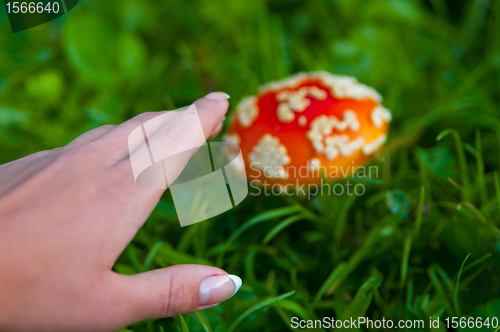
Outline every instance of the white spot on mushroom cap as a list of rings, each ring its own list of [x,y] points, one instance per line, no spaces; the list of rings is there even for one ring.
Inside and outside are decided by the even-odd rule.
[[[279,103],[277,110],[277,116],[279,121],[286,123],[292,122],[295,118],[294,112],[302,112],[311,104],[310,100],[305,97],[309,97],[308,96],[319,100],[323,100],[327,98],[327,93],[323,90],[317,87],[313,86],[305,86],[307,87],[302,87],[295,91],[288,90],[282,91],[276,94],[276,99]]]
[[[288,104],[283,103],[278,105],[277,112],[277,116],[279,121],[285,123],[289,123],[293,121],[295,117],[294,113],[291,109]]]
[[[320,115],[311,122],[310,129],[305,136],[312,142],[313,149],[318,153],[322,153],[330,160],[334,160],[339,156],[347,157],[361,150],[366,156],[378,150],[385,141],[386,137],[383,134],[373,141],[366,144],[364,138],[360,136],[351,140],[347,134],[332,134],[334,130],[341,132],[349,129],[354,132],[359,131],[360,125],[356,113],[351,110],[347,110],[343,112],[344,119],[341,121],[334,116]]]
[[[244,163],[243,158],[239,157],[240,150],[239,146],[241,142],[240,136],[236,133],[229,134],[225,134],[223,137],[223,141],[229,144],[223,146],[223,150],[226,154],[231,163],[236,169],[236,170],[240,171],[244,170]]]
[[[223,137],[223,141],[229,143],[230,145],[234,145],[239,146],[241,142],[241,140],[240,136],[236,133],[233,133],[229,134],[225,134]]]
[[[380,128],[383,124],[385,122],[390,122],[392,119],[392,114],[385,108],[381,105],[377,105],[373,110],[371,113],[371,119],[376,128]]]
[[[299,73],[278,81],[271,82],[264,85],[259,89],[260,93],[269,92],[273,92],[285,89],[291,89],[296,87],[308,80],[318,80],[321,84],[330,89],[332,96],[340,99],[349,98],[358,100],[367,99],[371,99],[380,103],[382,99],[381,95],[374,89],[358,82],[356,78],[349,76],[332,74],[324,71],[315,71],[317,72],[303,73]]]
[[[287,178],[288,175],[282,166],[288,165],[291,161],[291,159],[287,152],[286,148],[280,141],[278,137],[275,137],[269,134],[265,134],[253,148],[251,153],[249,155],[249,159],[254,167],[264,171],[265,175],[270,178]]]
[[[236,114],[241,126],[246,127],[250,127],[258,116],[259,112],[256,102],[257,100],[255,96],[251,96],[242,99],[242,100],[238,105],[236,110]]]
[[[333,135],[326,138],[325,141],[326,145],[325,152],[326,157],[330,160],[334,160],[340,155],[344,156],[349,156],[358,151],[363,147],[365,141],[362,137],[358,137],[353,140],[349,140],[349,137],[344,134],[342,135]]]
[[[309,162],[309,169],[310,171],[314,171],[320,168],[321,164],[321,162],[320,160],[316,158],[311,158]]]
[[[348,128],[352,131],[358,131],[360,126],[359,121],[355,112],[351,110],[345,110],[343,114],[345,120],[338,120],[335,116],[331,115],[332,116],[321,115],[317,117],[311,122],[310,129],[306,134],[309,139],[313,142],[321,142],[325,136],[330,135],[334,129],[338,131],[343,131]]]
[[[367,144],[363,147],[363,151],[364,155],[368,155],[372,154],[378,150],[386,141],[387,139],[386,135],[380,135],[379,137]]]
[[[299,126],[303,127],[307,126],[307,118],[303,115],[302,115],[298,118],[298,122]]]

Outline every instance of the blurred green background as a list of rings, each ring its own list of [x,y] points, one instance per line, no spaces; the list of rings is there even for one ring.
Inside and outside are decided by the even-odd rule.
[[[240,206],[213,219],[180,229],[169,192],[114,267],[118,272],[130,274],[181,263],[213,264],[242,277],[244,286],[234,298],[202,313],[139,323],[128,328],[133,331],[289,331],[291,317],[314,319],[326,316],[340,318],[368,316],[372,319],[422,319],[428,322],[429,317],[500,317],[499,209],[500,197],[499,167],[500,113],[500,1],[494,0],[308,0],[196,1],[84,0],[67,15],[32,29],[12,35],[4,7],[0,8],[0,164],[37,151],[62,146],[85,131],[104,124],[117,124],[141,112],[179,108],[216,89],[231,94],[230,113],[243,96],[255,93],[259,85],[300,71],[321,70],[356,76],[360,82],[373,86],[384,96],[384,105],[394,113],[387,147],[374,162],[381,169],[379,181],[365,182],[367,189],[365,196],[319,196],[309,201],[300,197],[248,197]]]

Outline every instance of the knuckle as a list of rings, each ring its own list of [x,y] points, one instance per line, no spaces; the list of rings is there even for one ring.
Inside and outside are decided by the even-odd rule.
[[[162,302],[160,307],[161,309],[160,315],[164,317],[168,317],[175,314],[175,313],[172,312],[172,308],[171,303],[173,303],[174,292],[172,286],[173,288],[173,283],[172,276],[169,276],[167,281],[165,279],[165,283],[169,285],[169,287],[165,287],[161,297]]]
[[[98,128],[100,128],[104,130],[111,130],[115,128],[116,126],[117,125],[105,124],[107,125],[103,125]]]
[[[170,276],[166,281],[170,286],[165,288],[164,292],[162,295],[163,301],[162,310],[162,314],[167,317],[191,311],[198,307],[197,302],[198,298],[188,280],[174,276]]]
[[[66,149],[56,157],[54,161],[52,166],[57,170],[63,170],[69,167],[75,166],[76,165],[78,160],[81,159],[80,154],[81,149],[79,146],[78,148]]]
[[[106,124],[107,125],[103,125],[95,129],[96,131],[106,133],[116,128],[116,125]]]
[[[158,112],[144,112],[134,117],[134,120],[136,120],[140,122],[145,122],[161,114]]]
[[[67,149],[61,150],[58,154],[54,161],[54,167],[59,168],[71,168],[78,169],[85,164],[87,167],[92,164],[91,160],[93,159],[92,156],[95,156],[97,152],[97,147],[93,144],[85,144],[83,145],[74,147]]]

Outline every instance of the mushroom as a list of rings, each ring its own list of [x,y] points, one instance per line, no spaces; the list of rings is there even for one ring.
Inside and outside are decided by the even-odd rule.
[[[391,113],[381,105],[382,98],[375,90],[358,82],[354,77],[336,75],[326,72],[298,73],[297,74],[276,82],[266,84],[260,88],[257,95],[244,98],[238,106],[225,138],[226,142],[240,146],[249,179],[257,179],[272,184],[289,184],[318,183],[321,179],[322,173],[331,178],[331,172],[333,165],[341,178],[357,167],[366,164],[383,145],[387,139],[388,123],[391,119]]]

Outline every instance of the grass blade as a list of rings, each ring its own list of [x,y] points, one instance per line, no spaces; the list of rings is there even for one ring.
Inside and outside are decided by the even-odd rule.
[[[445,298],[446,296],[445,292],[440,280],[439,279],[436,270],[436,268],[433,264],[428,270],[428,274],[432,284],[437,293],[441,298]]]
[[[149,270],[154,259],[159,250],[163,245],[164,243],[160,241],[161,242],[158,242],[151,248],[146,257],[144,261],[142,269],[144,270],[142,271],[147,271]]]
[[[246,230],[253,226],[262,222],[281,217],[297,212],[297,208],[294,206],[287,206],[289,207],[284,207],[271,210],[264,212],[252,218],[247,221],[236,230],[226,242],[228,243],[232,242],[242,234]]]
[[[342,230],[345,223],[347,219],[347,215],[349,211],[357,196],[353,195],[347,198],[339,214],[334,231],[334,240],[337,245],[340,245],[340,241],[342,236]]]
[[[232,332],[241,321],[254,312],[267,306],[274,303],[278,300],[284,299],[294,294],[295,290],[290,292],[286,293],[279,296],[268,299],[261,302],[253,306],[240,315],[231,325],[228,329],[227,332]]]
[[[182,332],[190,332],[190,331],[185,321],[185,320],[182,315],[179,314],[180,321],[182,330]]]
[[[284,300],[280,300],[280,305],[284,308],[296,314],[301,318],[305,320],[312,319],[310,312],[309,312],[302,306],[298,303],[294,301],[287,299],[282,299]]]
[[[460,315],[460,311],[458,299],[458,293],[461,275],[464,267],[464,265],[467,260],[471,254],[472,253],[469,253],[464,260],[459,271],[457,280],[456,285],[454,297],[455,314],[459,317]]]
[[[484,174],[484,161],[482,155],[482,147],[480,131],[479,129],[476,129],[475,135],[476,143],[475,149],[476,149],[477,176],[477,180],[479,188],[480,195],[483,208],[482,210],[486,213],[487,195]]]
[[[206,332],[213,332],[213,331],[207,318],[203,312],[204,311],[197,311],[195,314],[197,318],[200,323],[204,328]]]
[[[365,316],[367,310],[373,298],[373,294],[372,289],[378,287],[381,281],[379,277],[372,277],[365,282],[359,289],[355,297],[349,305],[342,314],[341,316],[343,320],[347,320],[353,317],[361,317]]]
[[[458,159],[458,162],[460,170],[461,184],[464,189],[463,194],[463,199],[467,201],[469,200],[470,186],[470,182],[468,173],[467,164],[465,156],[463,143],[460,135],[458,131],[454,129],[448,129],[443,131],[437,136],[436,140],[439,141],[449,134],[452,134],[455,142],[456,151]]]
[[[266,244],[285,228],[297,221],[303,219],[303,216],[300,214],[292,216],[291,216],[285,219],[279,223],[268,232],[261,243]]]
[[[419,235],[422,223],[423,212],[425,196],[425,188],[423,185],[421,188],[420,194],[420,198],[417,212],[417,216],[415,224],[415,231],[414,238],[417,239]]]
[[[414,286],[414,281],[410,279],[409,284],[407,288],[406,299],[407,297],[406,305],[407,309],[411,312],[413,311],[413,304]]]
[[[311,305],[311,310],[315,310],[314,309],[323,295],[335,279],[336,279],[342,274],[345,269],[347,265],[345,262],[341,262],[331,273],[320,288],[316,295],[315,296]]]
[[[499,174],[496,170],[496,172],[494,172],[494,183],[496,195],[497,201],[497,207],[500,211],[500,185]]]
[[[464,272],[477,265],[486,260],[492,256],[492,253],[489,253],[475,261],[468,265],[463,268],[463,272]]]
[[[403,254],[401,264],[401,278],[400,287],[403,288],[406,282],[408,266],[408,262],[412,244],[412,238],[411,236],[407,236],[405,240]]]
[[[456,210],[461,210],[461,207],[464,206],[468,207],[478,218],[483,224],[487,224],[487,220],[480,210],[476,208],[473,204],[463,201],[465,202],[461,202],[457,205]]]
[[[285,324],[289,329],[293,331],[293,330],[290,325],[290,319],[280,304],[280,303],[277,299],[276,302],[276,307]]]

